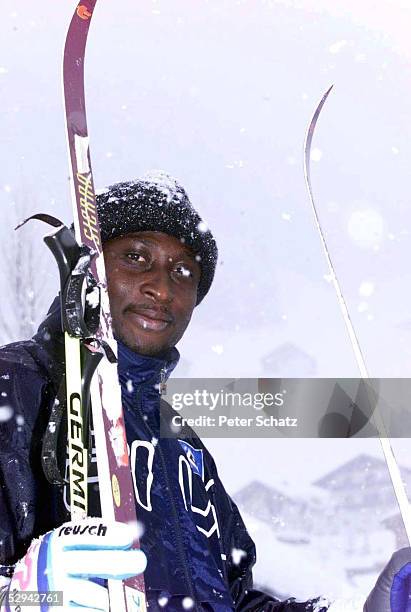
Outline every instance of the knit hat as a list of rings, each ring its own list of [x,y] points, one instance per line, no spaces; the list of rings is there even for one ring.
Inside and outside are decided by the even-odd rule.
[[[102,242],[132,233],[146,231],[159,231],[178,238],[193,250],[201,267],[201,275],[197,295],[197,306],[209,290],[213,280],[218,256],[217,245],[210,230],[193,207],[183,187],[171,176],[161,171],[151,172],[137,180],[117,183],[96,193],[96,199]]]

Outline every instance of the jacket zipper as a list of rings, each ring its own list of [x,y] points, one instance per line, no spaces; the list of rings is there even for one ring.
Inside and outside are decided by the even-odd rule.
[[[161,461],[164,477],[169,494],[174,521],[174,526],[175,526],[173,535],[179,560],[183,569],[184,573],[189,589],[189,594],[195,605],[194,611],[199,611],[196,600],[192,581],[187,569],[187,560],[184,551],[184,549],[175,501],[170,484],[164,455],[159,445],[157,445],[156,450],[159,454]],[[143,388],[151,384],[150,381],[139,386],[136,394],[137,404],[139,408],[140,415],[143,415],[142,406],[142,394]],[[162,368],[160,375],[160,381],[159,392],[161,395],[161,384],[165,385],[166,368]],[[153,432],[148,422],[142,419],[144,425],[147,429],[152,439],[155,437]]]

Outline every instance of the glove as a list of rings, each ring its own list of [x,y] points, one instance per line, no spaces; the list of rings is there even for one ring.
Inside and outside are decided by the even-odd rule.
[[[364,607],[364,612],[411,612],[411,548],[405,548],[395,552],[388,564],[380,575],[375,586],[368,597]]]
[[[82,605],[81,612],[101,611],[108,612],[110,608],[108,593],[103,579],[112,579],[121,580],[135,576],[143,572],[146,566],[146,557],[143,551],[131,548],[135,532],[129,525],[117,522],[108,522],[98,518],[80,520],[66,523],[32,542],[24,558],[18,562],[11,580],[8,592],[1,609],[7,612],[16,610],[33,610],[33,607],[24,606],[24,592],[31,591],[42,593],[53,591],[63,591],[63,608],[49,607],[46,602],[40,607],[41,611],[69,610]]]

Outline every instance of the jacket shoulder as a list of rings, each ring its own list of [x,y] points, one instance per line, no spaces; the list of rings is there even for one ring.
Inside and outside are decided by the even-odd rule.
[[[9,365],[10,369],[14,367],[18,369],[26,368],[34,372],[39,370],[39,359],[36,359],[36,354],[40,352],[41,350],[37,343],[33,340],[29,340],[25,341],[21,341],[8,344],[0,347],[0,362],[2,369]]]
[[[49,403],[52,380],[48,373],[46,365],[42,361],[38,354],[38,347],[34,341],[22,341],[0,347],[0,405],[3,409],[3,420],[0,434],[15,437],[21,429],[16,428],[16,420],[23,423],[31,429],[34,425],[39,410],[44,403]],[[6,419],[7,413],[15,418]]]

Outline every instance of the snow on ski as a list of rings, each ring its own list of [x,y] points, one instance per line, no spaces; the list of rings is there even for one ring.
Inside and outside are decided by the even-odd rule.
[[[312,189],[310,168],[311,150],[312,141],[317,122],[323,107],[333,87],[332,85],[323,95],[315,110],[307,130],[304,146],[304,169],[306,184],[318,232],[330,272],[330,276],[335,290],[359,370],[362,378],[367,379],[369,375],[364,356],[362,352],[358,338],[354,328],[342,290],[335,271],[320,221]],[[411,545],[411,509],[405,487],[387,432],[380,410],[376,407],[372,418],[379,435],[381,445],[393,487],[408,540]]]
[[[91,168],[84,93],[84,65],[86,41],[92,16],[97,0],[84,0],[76,8],[68,30],[64,51],[63,80],[71,177],[71,184],[74,220],[77,240],[96,254],[90,264],[90,269],[99,286],[101,294],[101,307],[100,328],[95,335],[101,347],[105,347],[106,356],[102,359],[91,382],[92,411],[95,434],[101,506],[103,518],[134,524],[136,529],[135,548],[139,548],[138,527],[121,400],[121,393],[117,372],[117,364],[107,358],[107,353],[117,354],[116,342],[113,337],[107,286]],[[146,599],[143,575],[122,582],[109,581],[111,610],[146,610]]]

